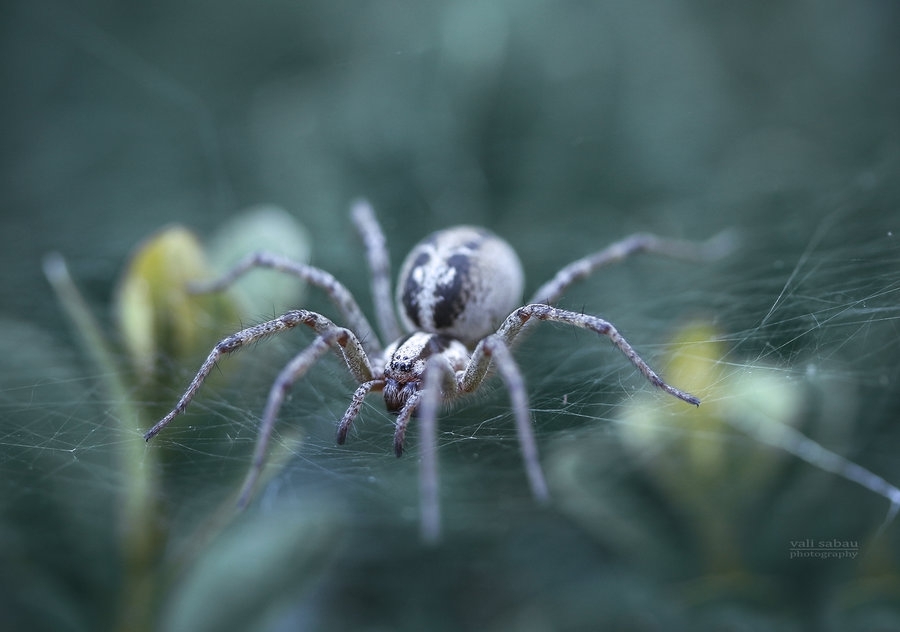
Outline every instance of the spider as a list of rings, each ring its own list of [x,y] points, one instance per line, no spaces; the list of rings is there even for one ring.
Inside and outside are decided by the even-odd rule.
[[[421,425],[420,526],[423,540],[434,543],[441,535],[435,427],[440,404],[477,390],[495,368],[509,392],[526,475],[535,500],[545,504],[549,499],[548,488],[539,462],[524,381],[510,348],[535,321],[551,321],[586,329],[609,339],[651,384],[695,407],[700,399],[665,383],[610,323],[596,316],[560,309],[553,305],[568,287],[599,268],[639,252],[652,252],[676,258],[694,259],[718,256],[712,239],[706,245],[637,233],[566,266],[536,291],[528,303],[520,305],[524,282],[522,266],[512,247],[497,235],[476,226],[457,226],[435,232],[417,244],[402,263],[396,293],[396,308],[406,334],[401,329],[392,306],[389,262],[384,234],[369,203],[361,199],[353,205],[351,216],[365,246],[377,319],[383,339],[393,341],[385,347],[347,288],[326,271],[267,252],[258,252],[245,257],[221,278],[192,289],[199,292],[222,291],[253,268],[269,268],[292,274],[323,290],[334,303],[346,326],[340,326],[319,313],[298,309],[236,332],[217,343],[173,409],[143,436],[148,442],[184,411],[220,358],[264,338],[305,324],[316,332],[316,338],[284,367],[272,385],[262,419],[252,461],[238,496],[238,509],[246,507],[264,465],[269,437],[288,390],[331,348],[339,354],[358,385],[337,428],[336,441],[342,445],[369,392],[382,392],[387,410],[396,415],[392,449],[398,457],[402,454],[407,426],[415,413]]]

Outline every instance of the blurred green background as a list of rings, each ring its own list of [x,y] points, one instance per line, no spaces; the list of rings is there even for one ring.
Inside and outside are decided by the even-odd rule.
[[[154,2],[11,0],[0,7],[0,156],[0,628],[7,630],[347,630],[900,630],[900,526],[883,523],[890,502],[869,490],[766,443],[815,451],[780,429],[784,423],[894,485],[900,485],[900,6],[888,1],[683,2]],[[392,456],[390,419],[376,395],[369,400],[347,445],[335,447],[332,432],[356,385],[331,357],[294,389],[278,424],[267,481],[246,513],[233,517],[228,508],[247,466],[269,386],[283,363],[311,338],[297,331],[228,359],[189,411],[146,448],[140,434],[174,404],[208,347],[227,333],[280,311],[287,290],[242,311],[220,306],[196,322],[191,345],[171,342],[185,318],[165,322],[150,377],[142,376],[114,315],[131,256],[164,225],[184,224],[210,248],[226,223],[261,203],[284,208],[311,236],[311,261],[344,281],[372,318],[365,263],[347,211],[358,195],[370,198],[387,233],[394,270],[413,243],[432,230],[456,223],[481,224],[506,237],[524,259],[528,293],[568,262],[637,230],[699,240],[732,228],[740,241],[735,253],[714,264],[675,263],[645,256],[604,271],[567,292],[560,305],[608,317],[672,384],[699,389],[705,405],[688,411],[653,391],[604,340],[547,325],[518,349],[553,503],[542,509],[529,496],[505,390],[489,387],[441,417],[439,450],[445,534],[439,548],[418,542],[417,431],[411,427],[407,455]],[[55,295],[41,268],[48,252],[62,253],[103,338],[90,340],[71,320],[73,301]],[[857,554],[851,558],[791,558],[807,540]],[[301,305],[335,315],[320,293],[308,289]]]

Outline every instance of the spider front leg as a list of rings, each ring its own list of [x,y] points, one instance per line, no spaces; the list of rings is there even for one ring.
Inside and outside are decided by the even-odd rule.
[[[562,323],[589,330],[608,338],[643,375],[651,384],[671,395],[694,406],[700,406],[700,400],[691,394],[669,385],[649,366],[611,323],[598,317],[549,306],[542,303],[534,303],[519,308],[509,315],[496,333],[509,345],[525,328],[525,324],[533,318],[543,321]],[[483,370],[488,370],[486,365]]]
[[[611,323],[595,316],[559,309],[542,303],[525,305],[510,314],[495,334],[508,346],[512,345],[518,335],[526,330],[526,324],[533,319],[562,323],[589,330],[608,338],[653,385],[673,396],[695,406],[699,406],[700,400],[691,394],[671,386],[662,380],[659,376],[639,355]],[[473,354],[471,365],[463,379],[463,387],[469,389],[475,387],[467,385],[479,382],[484,376],[490,366],[490,357],[480,344]]]
[[[301,324],[309,326],[322,336],[336,330],[347,334],[335,339],[334,346],[338,348],[348,368],[359,383],[371,380],[373,376],[370,362],[360,342],[352,332],[339,327],[331,321],[317,313],[304,310],[292,310],[277,318],[242,330],[220,341],[212,350],[174,408],[148,431],[144,435],[144,439],[148,441],[158,434],[177,416],[185,410],[220,358],[264,338],[293,328]]]
[[[469,363],[459,378],[458,388],[461,393],[469,393],[477,389],[487,374],[491,360],[494,361],[509,393],[514,413],[518,437],[524,465],[533,496],[540,502],[547,502],[549,498],[548,487],[539,460],[537,445],[533,432],[527,393],[524,380],[509,348],[508,342],[498,334],[494,334],[479,342]]]
[[[509,315],[496,333],[482,340],[476,347],[466,368],[462,371],[458,381],[458,389],[461,394],[474,392],[486,377],[492,362],[496,364],[498,370],[510,394],[515,415],[518,435],[524,464],[533,494],[538,500],[545,501],[549,499],[549,493],[539,461],[537,446],[532,429],[527,394],[524,381],[510,350],[518,335],[523,332],[531,319],[564,323],[593,331],[610,339],[642,373],[651,383],[690,404],[699,405],[700,401],[692,395],[666,384],[643,360],[612,324],[597,317],[555,308],[545,304],[530,304],[519,308]]]
[[[346,411],[338,424],[336,434],[336,442],[339,446],[344,444],[351,425],[359,413],[366,397],[371,392],[377,392],[383,390],[385,383],[385,379],[374,379],[360,384],[356,390]]]
[[[441,400],[458,395],[454,371],[447,360],[438,356],[432,356],[426,364],[424,382],[419,409],[421,436],[419,453],[421,458],[419,476],[420,498],[420,526],[423,542],[434,543],[440,538],[441,522],[439,491],[439,475],[437,459],[437,417]],[[397,433],[395,433],[395,450],[399,456],[402,449],[403,435],[398,419]],[[411,412],[416,403],[412,402],[405,407],[401,414],[408,408]],[[409,415],[408,414],[402,427],[404,432]]]
[[[428,388],[428,379],[437,379],[435,375],[440,378],[432,392],[438,393],[438,401],[455,399],[458,395],[455,373],[447,358],[436,354],[428,359],[419,389],[414,392],[398,413],[395,428],[393,443],[395,455],[399,458],[403,455],[406,431],[413,414],[422,401]],[[430,404],[425,404],[425,410],[429,410]],[[425,416],[421,409],[419,411],[420,417]]]

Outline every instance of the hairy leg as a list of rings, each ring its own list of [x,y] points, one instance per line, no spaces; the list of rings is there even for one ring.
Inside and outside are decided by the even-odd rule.
[[[577,260],[564,267],[549,281],[543,284],[534,294],[528,303],[554,304],[568,287],[575,282],[584,278],[600,268],[623,260],[637,253],[652,253],[671,258],[692,261],[713,261],[725,255],[734,248],[735,237],[731,231],[724,231],[704,242],[696,242],[665,238],[645,233],[634,234],[612,244],[602,250]]]
[[[357,388],[345,413],[337,426],[336,437],[337,444],[341,445],[345,443],[348,432],[353,422],[358,415],[360,411],[365,398],[370,392],[377,392],[383,389],[385,382],[383,379],[375,379],[363,383]]]
[[[344,325],[355,332],[369,356],[374,359],[380,358],[382,350],[380,341],[350,291],[331,274],[321,269],[294,261],[281,255],[265,252],[256,252],[245,257],[221,277],[213,281],[193,283],[190,290],[200,293],[220,291],[226,289],[239,278],[251,270],[257,268],[271,269],[294,275],[315,286],[324,290],[345,321]]]
[[[349,331],[338,327],[328,319],[316,313],[303,310],[292,310],[275,319],[246,328],[224,339],[216,344],[174,408],[148,431],[143,436],[147,442],[156,435],[176,417],[185,410],[220,358],[236,351],[252,343],[303,324],[313,328],[321,336],[336,329],[347,334],[336,340],[336,344],[355,379],[361,383],[372,379],[372,370],[365,352],[355,335]]]
[[[364,200],[359,200],[353,204],[352,218],[364,243],[371,275],[371,287],[379,328],[386,344],[396,340],[402,335],[394,311],[391,290],[390,264],[384,235],[370,204]]]
[[[651,383],[671,395],[693,405],[700,405],[700,400],[692,395],[665,383],[658,375],[638,354],[612,324],[598,317],[555,308],[545,304],[529,304],[515,310],[501,325],[496,334],[508,348],[532,319],[563,323],[589,330],[608,338]],[[490,366],[491,358],[484,348],[484,340],[475,349],[470,362],[461,378],[460,387],[463,392],[470,392],[476,388],[484,378]]]
[[[319,336],[305,349],[294,357],[281,371],[271,388],[260,426],[250,468],[246,476],[239,495],[237,504],[239,509],[244,508],[248,502],[263,468],[271,434],[280,409],[291,386],[305,375],[310,368],[332,347],[340,344],[350,333],[345,329],[336,327]]]
[[[532,423],[525,384],[517,365],[506,343],[496,334],[485,339],[483,347],[485,355],[493,359],[509,393],[515,417],[517,432],[524,465],[533,495],[538,501],[545,502],[549,501],[549,490],[539,460],[537,446],[532,428]]]

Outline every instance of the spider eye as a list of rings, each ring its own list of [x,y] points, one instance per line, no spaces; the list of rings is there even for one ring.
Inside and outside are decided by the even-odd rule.
[[[388,370],[393,375],[402,376],[402,375],[411,373],[414,368],[414,361],[393,359],[389,363]]]

